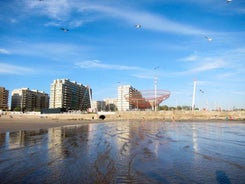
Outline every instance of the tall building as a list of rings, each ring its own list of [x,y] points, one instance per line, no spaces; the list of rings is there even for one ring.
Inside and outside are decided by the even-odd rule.
[[[96,112],[97,111],[106,111],[106,102],[104,101],[92,101],[94,111]]]
[[[107,112],[108,111],[116,111],[117,109],[117,100],[119,99],[115,98],[108,98],[104,99],[105,102]]]
[[[126,97],[127,95],[129,99],[132,95],[139,94],[140,96],[140,92],[136,89],[134,88],[130,85],[123,85],[118,87],[118,94],[117,105],[118,111],[124,111],[133,110],[131,109],[136,108],[131,102],[130,104],[130,100],[126,99]]]
[[[5,87],[0,87],[0,110],[8,110],[8,101],[9,91],[4,88]]]
[[[92,97],[92,90],[87,86],[86,88],[85,86],[74,81],[70,81],[69,79],[55,79],[51,85],[50,92],[50,103],[49,108],[64,108],[67,110],[86,110],[92,107],[91,101]]]
[[[49,98],[48,94],[47,94],[42,91],[35,90],[31,90],[28,88],[23,88],[19,89],[14,89],[12,92],[12,97],[11,108],[12,110],[31,111],[39,111],[42,109],[48,108],[49,102]]]

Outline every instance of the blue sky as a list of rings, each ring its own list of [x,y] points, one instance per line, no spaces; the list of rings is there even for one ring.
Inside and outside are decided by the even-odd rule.
[[[129,84],[140,90],[154,89],[154,77],[158,77],[157,88],[171,91],[171,96],[163,104],[172,106],[179,105],[191,105],[192,101],[193,81],[197,79],[196,106],[201,108],[206,107],[210,109],[220,106],[227,109],[235,108],[245,108],[245,66],[244,62],[245,54],[245,0],[233,0],[230,4],[223,0],[141,0],[137,1],[111,0],[0,0],[0,85],[10,90],[26,87],[41,90],[49,94],[51,82],[55,79],[66,78],[92,87],[94,100],[100,100],[111,97],[117,97],[117,85]],[[61,27],[70,29],[66,32],[62,31]],[[141,28],[135,28],[137,24],[141,24]],[[213,38],[209,41],[206,37]]]

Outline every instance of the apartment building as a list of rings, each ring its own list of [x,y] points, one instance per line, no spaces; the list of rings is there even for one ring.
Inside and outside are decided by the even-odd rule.
[[[96,112],[101,111],[106,111],[106,102],[104,101],[92,101],[93,110]]]
[[[85,86],[81,84],[74,81],[70,81],[69,79],[55,79],[51,85],[50,90],[50,103],[49,108],[64,108],[67,110],[87,110],[91,107],[92,91],[89,86]]]
[[[5,87],[0,87],[0,110],[8,110],[8,103],[9,91],[4,88]]]
[[[117,109],[117,100],[119,99],[115,98],[107,98],[105,99],[104,99],[106,107],[106,111],[116,111]]]
[[[140,92],[135,88],[130,85],[122,85],[118,87],[118,92],[117,105],[118,111],[124,111],[133,110],[131,109],[136,108],[133,103],[130,102],[130,97],[135,96],[136,94],[140,95]],[[128,99],[126,97],[127,95]]]
[[[31,90],[28,88],[22,88],[20,89],[15,89],[12,91],[12,95],[11,97],[12,99],[11,104],[11,108],[12,110],[31,111],[39,111],[42,109],[48,108],[49,102],[49,96],[45,92],[36,90]]]

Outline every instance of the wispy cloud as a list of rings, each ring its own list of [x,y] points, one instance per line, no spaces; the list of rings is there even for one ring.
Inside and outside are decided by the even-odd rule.
[[[72,8],[70,4],[67,0],[62,0],[56,1],[58,0],[39,1],[31,1],[27,0],[26,3],[27,8],[33,9],[37,9],[39,13],[47,16],[56,20],[64,20],[68,18]]]
[[[36,56],[40,58],[47,58],[53,60],[58,60],[63,61],[67,57],[71,61],[72,58],[80,57],[82,55],[81,50],[85,52],[90,50],[89,46],[84,46],[80,44],[66,43],[61,43],[63,42],[58,43],[54,42],[34,42],[18,40],[12,40],[11,43],[13,45],[11,49],[12,53],[23,56]]]
[[[207,31],[206,30],[202,30],[189,25],[187,25],[172,21],[162,15],[161,16],[146,12],[137,10],[138,9],[121,8],[104,6],[100,5],[94,5],[90,4],[87,8],[92,10],[94,11],[101,12],[108,16],[123,20],[133,25],[137,23],[140,23],[144,29],[147,29],[156,31],[173,33],[184,34],[202,34]]]
[[[173,21],[169,19],[163,15],[158,15],[147,12],[141,11],[136,8],[128,7],[119,3],[121,5],[115,5],[115,3],[112,5],[101,5],[100,2],[93,3],[89,2],[82,2],[62,0],[58,1],[54,0],[47,1],[32,1],[31,4],[28,0],[27,4],[28,8],[33,9],[38,9],[41,14],[45,16],[49,17],[55,20],[63,21],[67,21],[67,24],[73,27],[77,27],[81,26],[85,22],[90,22],[88,21],[104,18],[118,19],[122,22],[126,22],[129,24],[133,25],[138,23],[142,24],[142,28],[155,31],[165,32],[179,34],[184,34],[191,35],[202,34],[209,31],[204,30],[188,25]],[[70,19],[71,15],[75,13],[79,14],[81,18],[74,20]],[[90,18],[94,16],[98,18]],[[56,23],[52,25],[56,25]]]
[[[236,75],[240,75],[244,70],[243,59],[245,55],[245,49],[241,47],[241,48],[230,49],[222,50],[216,50],[208,54],[206,53],[195,53],[185,57],[178,59],[179,61],[183,61],[186,69],[186,71],[177,73],[180,74],[190,74],[197,73],[214,70],[219,69],[224,69],[218,76],[217,74],[217,78],[227,78],[232,76],[235,77]]]
[[[130,70],[140,70],[140,71],[144,69],[136,66],[117,65],[111,64],[105,64],[98,60],[93,60],[91,61],[87,61],[77,62],[75,65],[81,68],[91,69],[93,68],[98,69],[115,70],[125,70],[123,71]]]
[[[185,58],[181,59],[184,61],[197,61],[195,62],[191,62],[191,64],[187,70],[180,72],[175,73],[178,75],[188,75],[196,73],[200,73],[210,71],[219,69],[227,67],[228,64],[221,58],[217,57],[205,57],[203,58],[196,55],[197,56],[192,56]]]
[[[0,48],[0,54],[6,54],[6,55],[10,54],[10,51],[7,50],[3,48]]]
[[[201,65],[194,68],[186,72],[191,73],[195,73],[207,71],[217,69],[222,68],[226,65],[224,61],[221,59],[212,60],[214,59],[212,58],[206,58],[205,61],[205,63],[201,64]]]
[[[15,74],[20,75],[28,73],[32,72],[31,73],[35,72],[34,71],[34,70],[30,68],[18,66],[17,65],[13,65],[2,63],[0,63],[0,74]]]
[[[186,62],[192,61],[196,61],[198,57],[198,56],[194,54],[189,56],[188,56],[184,58],[181,58],[180,61],[188,61]]]

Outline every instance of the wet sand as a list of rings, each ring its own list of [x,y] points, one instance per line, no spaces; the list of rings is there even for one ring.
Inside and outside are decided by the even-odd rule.
[[[0,133],[0,183],[34,183],[38,184],[49,183],[56,184],[60,183],[109,184],[116,183],[121,184],[130,183],[128,184],[138,183],[153,184],[166,183],[170,184],[180,183],[184,184],[195,183],[219,183],[227,184],[232,183],[243,184],[245,176],[245,158],[244,154],[245,138],[244,133],[245,127],[243,122],[235,121],[203,122],[175,122],[126,120],[124,121],[118,121],[99,123],[91,123],[75,126],[69,126],[36,130]],[[56,120],[37,120],[38,123],[56,124]],[[66,121],[59,120],[64,126]],[[31,119],[30,123],[34,124]]]
[[[22,117],[24,118],[17,117],[19,118],[13,117],[15,118],[5,117],[1,117],[0,120],[0,133],[17,131],[20,130],[29,130],[46,129],[51,128],[64,126],[69,125],[84,125],[90,123],[98,123],[102,121],[96,120],[77,120],[57,119],[51,119],[32,117],[34,118],[28,118]]]
[[[199,111],[194,112],[190,111],[170,111],[148,112],[140,111],[138,112],[123,112],[107,115],[105,121],[99,119],[99,115],[95,114],[61,114],[37,115],[23,114],[1,115],[0,118],[0,133],[7,132],[11,132],[21,130],[29,130],[44,129],[69,125],[85,125],[91,123],[97,123],[114,121],[135,120],[139,121],[144,120],[158,120],[168,122],[193,121],[204,121],[208,122],[213,121],[218,122],[216,121],[237,120],[245,123],[245,112],[225,112],[205,111],[207,112]]]

